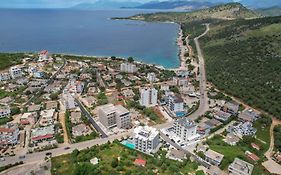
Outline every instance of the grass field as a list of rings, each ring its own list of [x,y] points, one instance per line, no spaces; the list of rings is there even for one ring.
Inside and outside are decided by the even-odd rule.
[[[195,173],[198,165],[189,161],[179,162],[171,160],[165,158],[166,152],[164,151],[159,151],[157,158],[152,157],[136,151],[126,148],[122,145],[116,142],[111,144],[107,144],[100,146],[95,146],[91,148],[81,151],[73,151],[73,153],[52,158],[52,167],[51,171],[53,175],[68,175],[79,174],[83,175],[94,174],[127,174],[125,175],[134,174],[140,175],[153,174],[157,171],[160,175],[187,174],[191,172]],[[141,158],[147,161],[146,167],[138,167],[133,163],[136,158]],[[96,156],[99,160],[99,165],[91,165],[90,160]]]

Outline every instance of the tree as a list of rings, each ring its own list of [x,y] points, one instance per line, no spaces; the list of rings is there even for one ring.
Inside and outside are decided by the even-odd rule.
[[[134,61],[133,57],[129,57],[128,60],[128,62],[133,63],[131,62],[135,62]]]
[[[115,168],[118,166],[118,159],[117,158],[113,158],[112,163],[111,161],[111,165],[114,169]]]

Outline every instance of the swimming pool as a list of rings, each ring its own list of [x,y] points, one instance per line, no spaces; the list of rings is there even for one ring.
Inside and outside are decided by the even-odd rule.
[[[135,144],[130,142],[126,140],[125,140],[121,142],[124,146],[129,147],[127,148],[135,149]]]
[[[176,114],[176,117],[184,117],[186,114],[187,113],[183,111],[182,112],[178,112],[174,113]]]

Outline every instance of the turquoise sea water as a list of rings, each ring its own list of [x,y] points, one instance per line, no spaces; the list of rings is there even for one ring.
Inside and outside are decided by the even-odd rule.
[[[177,67],[179,65],[178,52],[178,48],[176,44],[176,40],[178,32],[178,25],[169,23],[148,23],[139,21],[121,20],[110,20],[111,17],[125,17],[140,13],[147,13],[151,11],[129,10],[115,10],[111,11],[95,10],[91,11],[71,10],[54,10],[30,9],[26,10],[20,9],[0,9],[0,52],[37,52],[44,49],[48,50],[52,53],[63,53],[96,56],[115,56],[126,57],[133,56],[138,60],[147,63],[151,63],[161,65],[167,68]]]

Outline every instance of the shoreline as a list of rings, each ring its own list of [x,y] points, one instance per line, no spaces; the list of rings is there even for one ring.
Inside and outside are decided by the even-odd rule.
[[[187,40],[187,38],[182,38],[184,37],[183,32],[183,31],[180,25],[179,24],[179,29],[177,41],[177,44],[179,48],[179,51],[178,56],[180,61],[180,65],[179,65],[178,69],[183,70],[187,70],[186,64],[186,60],[187,58],[185,57],[186,51],[187,53],[189,49],[188,48],[187,44],[188,44],[186,40]],[[186,41],[186,45],[184,45],[184,42],[185,41]],[[184,41],[182,40],[184,39]]]

